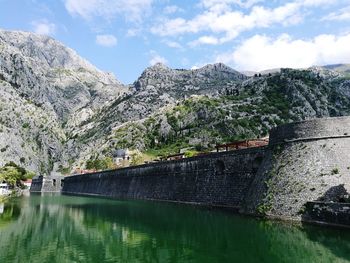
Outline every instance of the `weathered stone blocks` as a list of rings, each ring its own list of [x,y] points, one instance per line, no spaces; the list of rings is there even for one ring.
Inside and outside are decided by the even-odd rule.
[[[30,192],[61,192],[62,186],[63,186],[64,176],[52,175],[50,176],[45,176],[47,177],[40,176],[34,177],[32,183],[30,190]]]
[[[269,150],[265,156],[262,166],[254,179],[245,199],[245,204],[242,212],[254,214],[258,212],[273,217],[301,220],[304,212],[306,203],[310,201],[338,202],[346,197],[350,191],[350,136],[350,117],[345,117],[335,118],[318,119],[284,125],[276,128],[271,131]]]
[[[266,148],[259,148],[228,152],[218,153],[175,161],[171,161],[146,165],[91,174],[79,175],[65,178],[64,184],[62,192],[76,194],[97,195],[123,199],[134,199],[157,200],[191,203],[239,208],[241,205],[247,190],[265,153]]]

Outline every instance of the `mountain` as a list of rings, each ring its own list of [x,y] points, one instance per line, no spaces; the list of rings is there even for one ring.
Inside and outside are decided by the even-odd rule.
[[[342,74],[348,76],[346,77],[350,77],[350,64],[335,64],[331,65],[327,65],[322,67],[325,68],[325,69],[335,71]]]
[[[319,117],[350,115],[350,81],[340,76],[329,78],[333,74],[324,75],[315,69],[302,70],[282,69],[280,73],[269,76],[256,77],[245,80],[230,89],[226,88],[217,96],[204,95],[200,96],[192,96],[174,106],[155,113],[144,119],[138,121],[128,122],[114,130],[113,143],[110,147],[136,147],[145,150],[149,149],[153,152],[168,153],[177,149],[192,147],[200,149],[213,148],[218,143],[266,136],[271,128],[284,123]]]
[[[183,148],[200,151],[209,150],[218,143],[267,135],[269,129],[283,123],[317,117],[350,115],[350,81],[344,66],[330,67],[314,67],[303,70],[281,69],[270,74],[249,77],[221,63],[205,66],[196,70],[172,69],[162,64],[157,64],[144,70],[140,77],[131,85],[123,85],[111,74],[100,71],[73,51],[52,38],[31,33],[0,30],[0,165],[12,161],[38,173],[47,174],[58,171],[68,172],[75,167],[84,167],[89,160],[111,156],[116,149],[123,148],[137,149],[151,156],[174,153]]]
[[[65,130],[65,126],[77,125],[93,114],[123,95],[129,89],[125,87],[110,74],[102,72],[80,57],[75,52],[49,37],[25,32],[14,32],[0,30],[0,97],[1,121],[0,162],[4,163],[10,160],[21,163],[32,170],[46,172],[53,169],[53,164],[60,161],[67,135]]]
[[[100,104],[118,97],[122,86],[111,74],[101,72],[85,60],[79,57],[76,52],[66,47],[60,43],[49,37],[25,32],[18,32],[0,31],[1,63],[0,74],[1,79],[12,85],[21,96],[32,99],[35,103],[44,105],[48,110],[54,110],[60,119],[67,120],[70,114],[74,113],[79,109],[88,105],[94,108],[100,107]]]

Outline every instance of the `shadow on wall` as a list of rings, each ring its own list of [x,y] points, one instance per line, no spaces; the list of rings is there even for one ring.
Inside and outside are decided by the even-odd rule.
[[[252,169],[254,172],[255,173],[257,172],[260,167],[262,163],[264,158],[262,156],[258,156],[260,157],[255,158],[252,164]]]
[[[337,226],[350,227],[350,200],[348,191],[345,189],[344,184],[339,184],[341,185],[331,187],[325,192],[323,196],[314,201],[306,202],[303,207],[300,211],[301,217],[302,222],[309,223],[323,224]]]
[[[221,160],[217,160],[215,164],[215,172],[217,175],[224,174],[225,169],[225,165],[223,161]]]
[[[316,200],[316,201],[323,202],[333,202],[346,203],[350,203],[350,198],[349,194],[347,190],[344,186],[344,184],[339,184],[341,185],[331,187],[324,193],[325,194]]]

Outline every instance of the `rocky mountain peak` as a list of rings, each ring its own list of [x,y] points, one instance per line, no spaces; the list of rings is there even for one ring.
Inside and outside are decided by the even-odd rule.
[[[195,73],[203,76],[207,76],[213,78],[223,79],[238,80],[243,80],[247,78],[245,75],[237,71],[222,63],[216,63],[214,64],[209,64],[201,68],[194,70]]]
[[[146,68],[142,73],[140,77],[141,78],[158,76],[163,75],[173,74],[173,69],[170,68],[166,65],[162,63],[158,63]]]
[[[228,66],[223,63],[213,63],[215,64],[210,64],[206,65],[201,68],[197,69],[197,71],[217,71],[230,72],[239,74],[241,73],[237,71]]]
[[[82,58],[73,50],[65,46],[61,43],[50,37],[28,32],[0,30],[0,78],[13,87],[20,96],[44,108],[55,113],[60,120],[66,122],[71,114],[88,105],[92,108],[98,108],[105,103],[108,103],[125,92],[126,88],[111,74],[100,71],[86,60]]]
[[[166,64],[159,62],[155,64],[148,68],[148,69],[155,70],[168,70],[170,69]]]
[[[160,87],[170,89],[174,89],[179,91],[184,89],[189,90],[196,90],[208,87],[207,84],[213,82],[217,83],[224,82],[226,83],[240,81],[247,79],[247,76],[233,69],[222,63],[210,64],[198,69],[193,70],[183,69],[172,69],[162,63],[158,63],[153,66],[149,67],[145,70],[134,84],[136,90],[144,89],[148,86]],[[213,89],[213,83],[208,85]],[[205,86],[201,84],[207,83]],[[197,87],[201,85],[201,88]]]
[[[58,41],[48,36],[33,33],[29,32],[0,30],[0,43],[11,47],[12,51],[17,51],[26,57],[41,63],[41,66],[55,68],[75,69],[76,70],[83,68],[90,71],[100,71],[86,60],[82,58],[73,50],[65,46]]]

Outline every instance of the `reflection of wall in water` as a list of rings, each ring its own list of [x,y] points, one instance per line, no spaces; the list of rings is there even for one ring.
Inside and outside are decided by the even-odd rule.
[[[265,262],[279,262],[286,258],[291,260],[303,258],[302,262],[318,262],[320,257],[325,262],[332,262],[345,261],[350,255],[350,250],[348,246],[349,234],[339,235],[333,231],[329,233],[323,229],[306,227],[302,228],[266,221],[258,221],[246,218],[233,216],[203,209],[195,209],[190,206],[178,206],[173,204],[145,202],[117,202],[109,200],[74,197],[62,197],[50,199],[44,196],[40,198],[35,196],[22,200],[21,213],[20,218],[4,229],[0,229],[0,254],[5,262],[15,262],[20,258],[25,258],[25,262],[139,262],[141,256],[151,262],[183,262],[194,261],[198,258],[198,262],[243,262],[256,262],[256,257]],[[50,206],[57,206],[58,202],[61,208],[55,212]],[[311,241],[305,229],[313,235]],[[252,242],[258,242],[260,246],[251,246]],[[186,261],[185,258],[194,259]],[[38,211],[39,206],[43,209]]]

